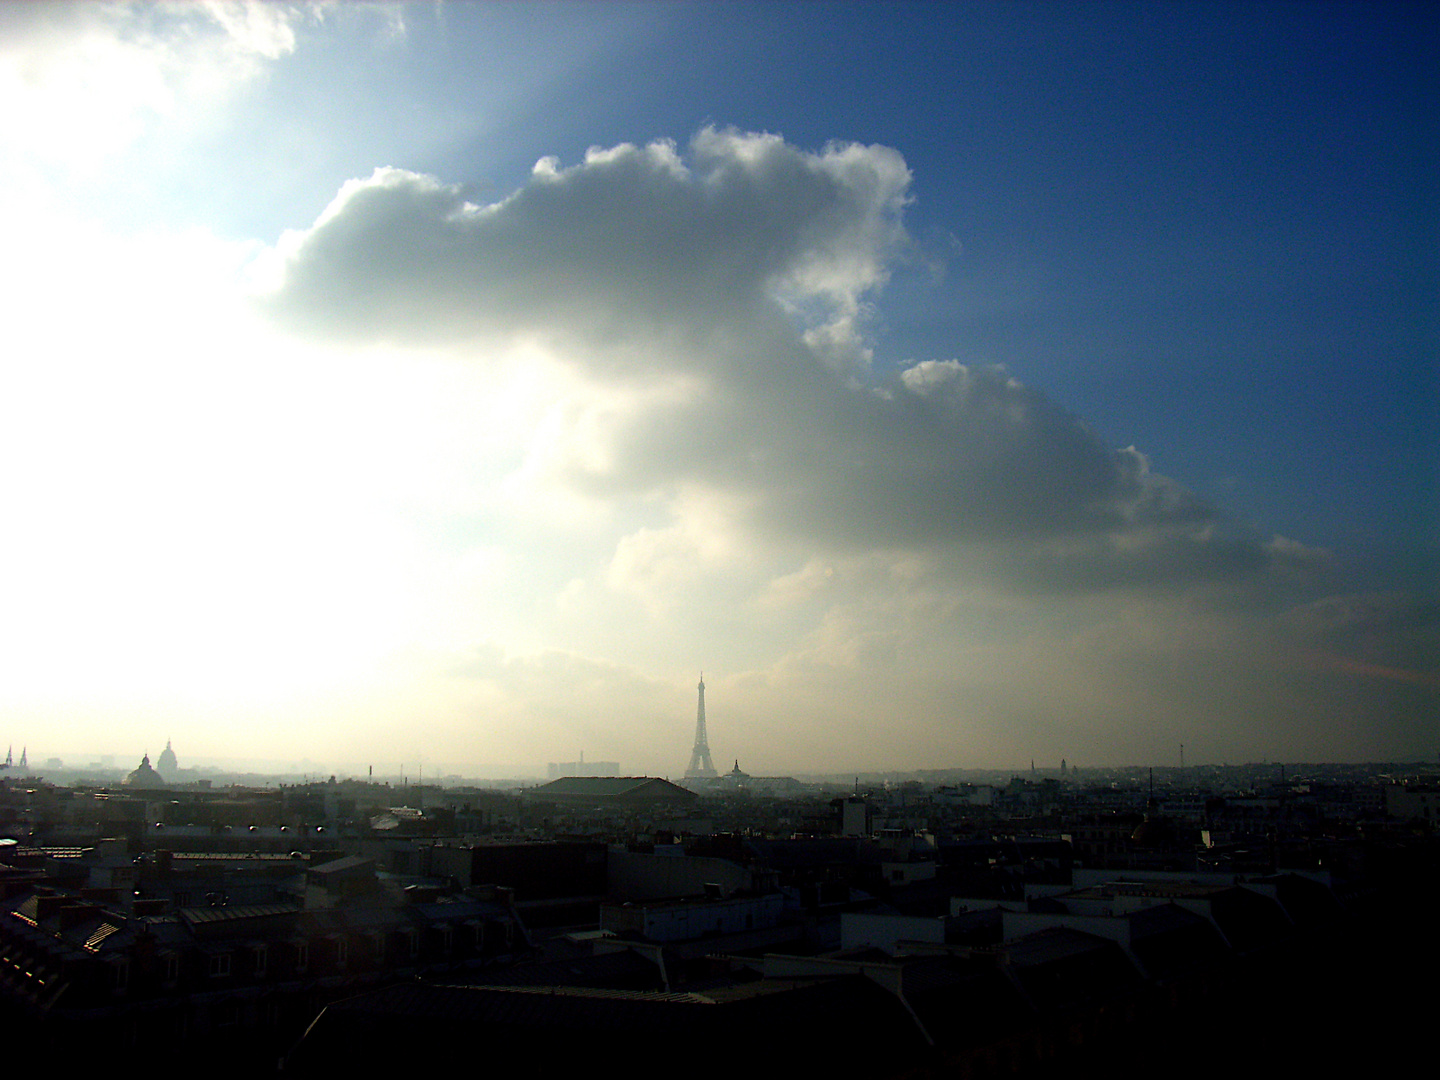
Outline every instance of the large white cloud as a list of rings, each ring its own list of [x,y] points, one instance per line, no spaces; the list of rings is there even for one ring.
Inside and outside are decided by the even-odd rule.
[[[668,142],[594,150],[570,168],[547,158],[511,196],[481,205],[461,186],[394,168],[346,184],[321,216],[248,264],[271,325],[252,325],[228,289],[245,245],[165,241],[143,259],[134,242],[87,246],[98,263],[78,280],[59,253],[10,275],[25,312],[16,341],[66,362],[32,367],[37,392],[9,402],[6,444],[18,455],[53,446],[68,452],[8,488],[11,509],[37,522],[6,551],[32,583],[12,592],[11,685],[42,696],[67,671],[98,711],[122,687],[134,716],[243,708],[276,740],[309,739],[290,753],[499,763],[520,774],[582,751],[638,771],[675,772],[688,754],[695,669],[707,668],[714,750],[754,771],[1152,757],[1183,738],[1197,757],[1275,756],[1287,735],[1343,700],[1345,721],[1306,737],[1330,756],[1353,756],[1370,731],[1414,732],[1378,717],[1427,687],[1415,651],[1352,648],[1359,633],[1324,628],[1355,602],[1312,605],[1337,573],[1326,553],[1239,529],[1132,448],[1120,449],[1003,367],[948,358],[876,362],[869,331],[889,273],[911,253],[904,222],[913,179],[896,151],[843,143],[808,152],[776,136],[704,129],[684,150]],[[83,288],[95,321],[67,320],[68,288]],[[83,526],[98,506],[110,513],[102,536]],[[1349,619],[1391,640],[1394,621]],[[94,398],[98,423],[75,416],[75,401]],[[1337,694],[1362,682],[1388,693]]]
[[[674,673],[709,662],[720,727],[757,767],[838,766],[1014,758],[1018,747],[1083,760],[1163,754],[1179,740],[1216,757],[1268,756],[1334,696],[1335,679],[1380,673],[1328,666],[1285,610],[1329,588],[1335,569],[1326,553],[1246,530],[1157,470],[1139,449],[1117,447],[1001,366],[939,359],[873,364],[867,322],[893,267],[910,253],[903,217],[913,180],[895,150],[842,143],[807,152],[775,136],[705,129],[682,151],[669,141],[592,151],[577,166],[542,159],[523,188],[493,204],[471,202],[462,186],[391,168],[348,184],[311,228],[289,232],[258,266],[267,310],[287,326],[333,343],[438,347],[490,379],[498,395],[520,379],[533,393],[497,486],[473,490],[472,543],[504,548],[508,581],[532,599],[487,635],[493,672],[459,664],[476,679],[476,710],[509,732],[561,730],[566,706],[551,693],[541,709],[507,677],[548,655],[612,669],[651,688],[675,678],[674,729],[656,733],[618,696],[604,734],[613,756],[665,765],[661,745],[684,748],[688,694]],[[1394,695],[1373,694],[1353,704],[1367,720],[1309,738],[1339,757],[1352,753]]]
[[[462,186],[388,167],[347,185],[311,228],[288,233],[259,271],[270,279],[269,308],[287,323],[345,342],[445,343],[483,361],[517,340],[534,340],[581,378],[612,384],[603,404],[575,398],[572,419],[532,452],[531,475],[607,500],[674,501],[681,490],[721,499],[751,538],[848,550],[1014,541],[1008,561],[1059,582],[1072,568],[1093,581],[1248,574],[1275,560],[1278,549],[1221,534],[1214,510],[1160,474],[1134,449],[1119,451],[1002,368],[927,359],[894,374],[868,370],[865,314],[908,242],[902,220],[912,180],[903,158],[890,148],[837,143],[810,153],[773,136],[706,128],[682,154],[670,141],[591,150],[579,166],[542,159],[527,185],[496,204],[471,203]]]
[[[250,3],[147,4],[96,3],[4,5],[0,12],[0,91],[7,105],[0,113],[0,144],[10,169],[39,165],[52,183],[60,170],[87,171],[107,164],[111,157],[162,126],[189,134],[246,85],[263,76],[269,64],[295,51],[297,26],[319,15],[314,6]]]
[[[282,240],[285,314],[355,338],[454,340],[484,332],[537,333],[585,350],[588,364],[640,368],[658,361],[656,345],[669,345],[665,367],[725,359],[745,364],[744,349],[712,347],[756,319],[787,311],[824,335],[833,349],[852,344],[864,294],[885,280],[888,264],[906,240],[900,217],[911,177],[900,156],[889,148],[834,145],[817,154],[801,152],[775,137],[705,129],[694,139],[688,161],[668,142],[590,150],[582,164],[566,169],[550,158],[537,163],[531,182],[500,203],[482,206],[468,201],[463,187],[389,167],[346,185],[312,228]],[[636,349],[635,335],[644,333],[651,345]]]
[[[545,157],[509,196],[373,163],[456,160],[429,150],[523,112],[547,65],[485,65],[483,94],[412,114],[398,64],[374,64],[373,46],[399,43],[412,8],[214,4],[0,5],[0,190],[9,209],[6,290],[14,368],[0,402],[0,499],[13,526],[2,536],[4,713],[71,751],[136,751],[155,738],[222,753],[241,723],[257,754],[497,763],[522,774],[582,750],[641,771],[674,772],[688,756],[696,668],[706,667],[714,751],[752,770],[1160,758],[1183,738],[1195,760],[1305,752],[1342,757],[1431,745],[1436,637],[1433,607],[1349,578],[1341,557],[1245,529],[1168,477],[1165,447],[1124,448],[1129,432],[1094,432],[1045,393],[956,340],[937,356],[886,356],[883,299],[888,277],[918,252],[905,225],[924,183],[895,149],[847,143],[803,149],[780,136],[706,127],[688,142],[594,148],[575,163]],[[318,90],[363,55],[370,82],[320,108],[295,102],[295,86]],[[262,325],[239,300],[236,268],[245,262],[265,290]],[[250,262],[267,238],[333,193],[328,210]],[[479,170],[505,156],[483,141],[468,148]]]

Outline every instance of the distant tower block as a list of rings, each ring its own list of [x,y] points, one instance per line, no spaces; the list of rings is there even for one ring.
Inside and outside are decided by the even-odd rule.
[[[713,764],[707,738],[705,707],[705,686],[702,673],[698,686],[698,706],[695,739],[689,766],[685,773],[685,778],[715,778],[719,775]]]

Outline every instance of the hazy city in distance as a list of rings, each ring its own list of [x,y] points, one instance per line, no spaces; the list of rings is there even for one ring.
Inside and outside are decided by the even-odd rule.
[[[1440,392],[1433,8],[1419,4],[775,3],[712,4],[0,4],[0,188],[7,210],[5,377],[0,395],[0,740],[34,772],[129,771],[173,742],[181,767],[307,778],[534,780],[581,755],[634,775],[682,778],[696,742],[697,682],[703,670],[713,768],[765,777],[1295,762],[1435,762],[1440,751]]]

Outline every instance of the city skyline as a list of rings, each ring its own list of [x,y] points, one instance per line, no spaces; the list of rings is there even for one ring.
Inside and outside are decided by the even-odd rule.
[[[518,772],[584,752],[647,775],[680,775],[695,740],[694,672],[705,668],[716,757],[761,775],[964,766],[1015,768],[1048,756],[1102,766],[1186,755],[1203,760],[1433,760],[1440,703],[1436,195],[1430,8],[1419,5],[880,4],[662,4],[264,5],[14,4],[0,9],[0,183],[9,213],[7,383],[0,405],[0,484],[7,511],[0,715],[32,760],[89,752],[124,759],[173,736],[184,757],[506,764]]]

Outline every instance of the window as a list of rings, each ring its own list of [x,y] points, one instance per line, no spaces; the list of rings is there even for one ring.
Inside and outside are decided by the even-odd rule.
[[[252,974],[257,978],[264,978],[267,972],[268,956],[267,946],[263,944],[252,945]]]
[[[213,978],[221,978],[231,976],[231,955],[226,953],[212,955],[209,960],[209,975]]]

